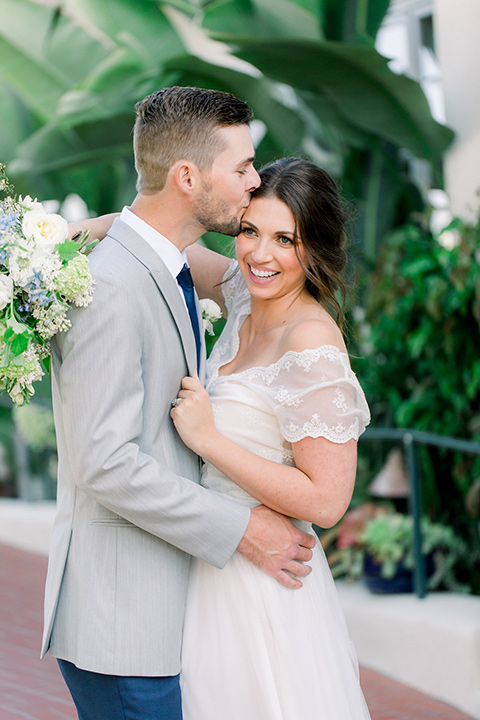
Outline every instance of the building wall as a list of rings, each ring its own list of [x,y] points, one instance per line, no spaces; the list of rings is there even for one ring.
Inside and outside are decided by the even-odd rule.
[[[434,15],[436,50],[442,73],[445,102],[446,122],[455,131],[457,138],[445,157],[445,173],[446,189],[449,196],[452,211],[455,215],[472,220],[478,218],[480,210],[480,80],[479,76],[480,60],[480,0],[462,0],[458,3],[451,0],[434,0]]]

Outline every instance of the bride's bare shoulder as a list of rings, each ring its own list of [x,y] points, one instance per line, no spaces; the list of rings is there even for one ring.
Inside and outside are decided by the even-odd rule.
[[[284,342],[286,346],[284,351],[290,351],[301,352],[307,349],[314,349],[323,345],[328,345],[336,347],[342,352],[347,352],[343,337],[340,329],[331,316],[326,313],[324,314],[306,318],[293,325],[285,334],[284,338]]]

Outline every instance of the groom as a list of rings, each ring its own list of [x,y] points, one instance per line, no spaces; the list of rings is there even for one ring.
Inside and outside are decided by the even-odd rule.
[[[94,301],[86,308],[71,310],[72,329],[57,336],[53,344],[53,397],[59,456],[57,515],[52,538],[45,602],[45,626],[42,655],[49,650],[57,658],[82,720],[181,720],[179,681],[181,638],[190,556],[198,557],[221,569],[236,550],[284,584],[296,588],[310,569],[300,563],[311,558],[312,537],[297,530],[290,522],[264,507],[251,510],[198,485],[200,459],[182,444],[170,418],[170,409],[185,374],[204,373],[204,345],[197,328],[202,326],[185,266],[185,249],[208,230],[237,235],[240,218],[260,180],[253,166],[254,152],[249,132],[250,111],[247,105],[229,94],[208,90],[173,87],[155,93],[138,103],[134,139],[138,194],[91,255],[91,268],[96,284]]]

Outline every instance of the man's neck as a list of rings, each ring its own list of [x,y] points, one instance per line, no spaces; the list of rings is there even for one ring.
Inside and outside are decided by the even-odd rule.
[[[181,251],[197,241],[204,231],[197,221],[191,215],[187,208],[177,201],[161,193],[153,195],[137,195],[130,208],[132,212],[165,237]]]

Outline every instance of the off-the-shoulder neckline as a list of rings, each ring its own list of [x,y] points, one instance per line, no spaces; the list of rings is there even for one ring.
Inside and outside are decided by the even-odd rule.
[[[218,371],[222,366],[217,367],[217,372],[215,380],[221,380],[253,373],[262,374],[270,371],[278,366],[280,367],[285,364],[290,357],[301,356],[308,353],[316,353],[320,351],[325,351],[324,354],[332,351],[339,356],[346,356],[348,359],[348,354],[339,349],[337,346],[325,344],[317,347],[318,348],[307,348],[301,351],[295,351],[291,350],[287,351],[276,361],[267,365],[259,365],[250,367],[243,370],[223,375],[220,375]],[[321,358],[322,353],[318,354]]]
[[[300,356],[306,353],[316,352],[321,349],[335,352],[339,357],[346,356],[348,361],[348,353],[341,350],[337,346],[328,344],[321,345],[316,348],[307,348],[301,351],[288,350],[276,361],[267,365],[259,365],[244,369],[244,370],[223,375],[219,373],[220,368],[232,362],[238,354],[240,323],[243,322],[250,313],[250,298],[249,296],[244,298],[248,301],[248,306],[239,311],[234,320],[233,326],[231,330],[231,337],[235,338],[235,349],[233,355],[230,360],[218,363],[209,385],[220,380],[224,380],[229,378],[240,377],[247,374],[255,373],[259,374],[272,372],[272,370],[286,362],[286,359],[292,356]],[[232,259],[224,276],[224,281],[234,265],[238,265],[237,259]]]

